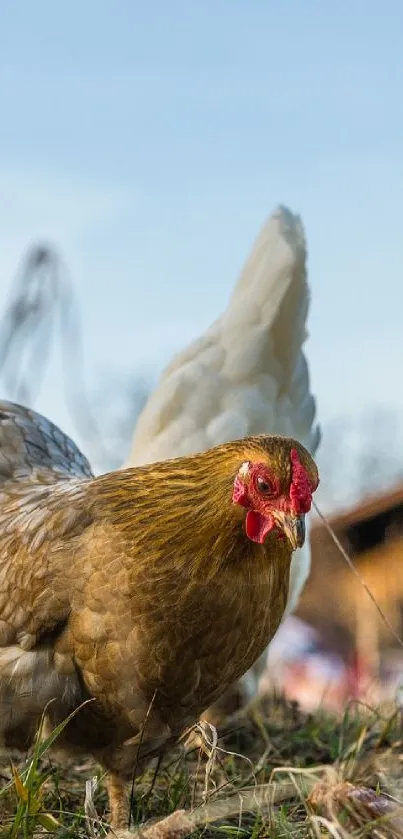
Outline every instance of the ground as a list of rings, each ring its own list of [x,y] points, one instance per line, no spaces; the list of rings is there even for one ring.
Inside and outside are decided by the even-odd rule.
[[[132,809],[132,828],[145,821],[162,818],[183,808],[190,820],[188,833],[203,835],[206,839],[223,834],[238,839],[277,839],[331,836],[335,839],[403,836],[403,816],[394,802],[403,799],[402,763],[403,759],[402,716],[400,709],[388,708],[378,712],[355,704],[348,707],[343,718],[338,720],[321,712],[304,716],[296,706],[280,700],[262,699],[246,711],[229,718],[219,733],[218,747],[214,748],[210,761],[197,749],[172,752],[156,773],[154,765],[136,786]],[[107,831],[105,794],[98,768],[92,762],[56,761],[46,748],[42,755],[39,747],[24,760],[13,754],[3,755],[0,765],[0,839],[30,839],[48,834],[63,839],[104,836]],[[167,822],[167,830],[158,832],[159,838],[173,836]],[[97,777],[96,789],[90,779]],[[207,735],[213,736],[214,730],[207,729]]]

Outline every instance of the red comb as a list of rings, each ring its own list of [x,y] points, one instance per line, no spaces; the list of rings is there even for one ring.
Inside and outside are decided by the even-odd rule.
[[[290,489],[290,499],[296,514],[303,514],[309,512],[312,501],[312,493],[316,488],[309,477],[305,468],[300,463],[296,449],[291,449],[292,477],[292,481]]]

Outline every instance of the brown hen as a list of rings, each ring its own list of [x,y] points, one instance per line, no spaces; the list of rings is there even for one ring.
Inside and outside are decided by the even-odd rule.
[[[93,477],[87,460],[60,430],[37,413],[7,402],[0,402],[0,736],[4,746],[28,747],[46,705],[48,725],[55,725],[88,699],[94,700],[80,709],[65,728],[59,744],[64,748],[90,753],[108,770],[111,823],[118,828],[128,822],[124,785],[145,762],[177,740],[222,693],[249,668],[266,647],[279,625],[287,598],[291,555],[304,541],[304,517],[318,483],[317,468],[307,451],[294,440],[278,437],[255,437],[225,444],[198,455]]]

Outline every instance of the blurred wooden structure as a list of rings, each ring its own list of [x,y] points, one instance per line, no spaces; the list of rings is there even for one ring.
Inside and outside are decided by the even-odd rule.
[[[325,642],[333,649],[347,656],[348,650],[356,652],[357,658],[373,672],[379,672],[380,655],[383,651],[399,647],[398,643],[381,619],[363,586],[357,579],[341,555],[326,528],[320,521],[316,521],[311,529],[312,571],[297,612],[298,616],[305,620],[318,629]],[[329,522],[396,632],[403,638],[403,484],[392,491],[369,499],[347,512],[334,517]]]

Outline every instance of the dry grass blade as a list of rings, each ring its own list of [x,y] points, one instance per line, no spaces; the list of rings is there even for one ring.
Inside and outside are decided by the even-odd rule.
[[[207,760],[205,770],[205,778],[203,796],[203,800],[206,801],[209,793],[209,784],[215,764],[217,751],[218,737],[217,730],[213,724],[202,720],[196,725],[194,730],[200,734],[204,744],[207,748]],[[216,786],[213,780],[214,789]]]
[[[96,835],[97,835],[95,827],[100,821],[94,802],[94,794],[98,785],[98,781],[96,777],[86,780],[84,808],[87,829],[90,839],[95,839]]]

